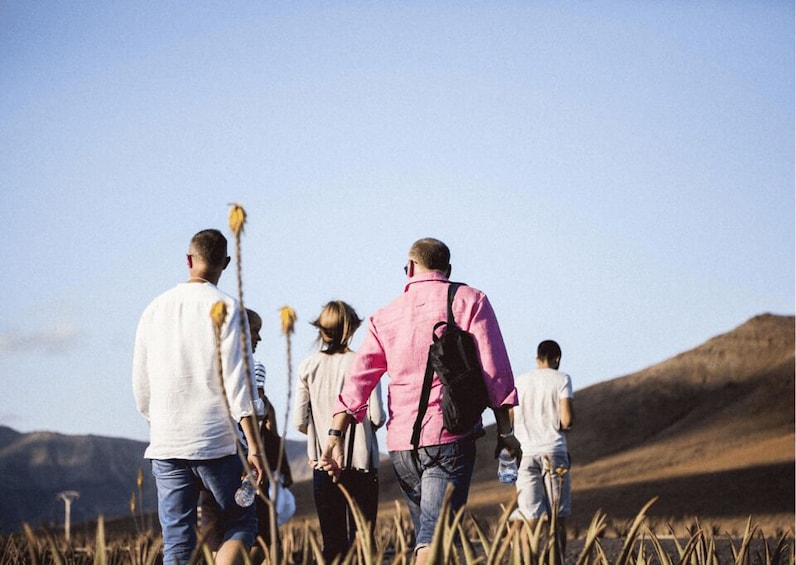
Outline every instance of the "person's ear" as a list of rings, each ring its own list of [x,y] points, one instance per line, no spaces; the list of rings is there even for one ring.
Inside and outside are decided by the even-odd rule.
[[[225,270],[229,264],[231,260],[231,257],[227,256],[223,265],[222,270]]]
[[[188,269],[193,268],[193,261],[192,256],[191,254],[187,254],[186,257]]]
[[[451,274],[452,270],[452,266],[453,265],[449,264],[446,270],[446,278],[449,278]]]

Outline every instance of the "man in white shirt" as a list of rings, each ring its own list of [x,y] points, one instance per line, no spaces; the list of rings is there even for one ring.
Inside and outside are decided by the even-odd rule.
[[[569,375],[558,370],[561,357],[561,348],[554,340],[544,340],[537,346],[536,369],[514,379],[519,401],[514,410],[514,431],[522,449],[523,456],[518,472],[516,486],[518,493],[518,507],[509,518],[513,520],[528,520],[531,529],[535,528],[537,520],[546,515],[552,520],[554,506],[558,517],[556,533],[561,551],[559,555],[563,557],[566,546],[565,518],[571,514],[570,489],[570,462],[567,445],[566,433],[572,426],[574,419],[572,382]]]
[[[133,391],[137,408],[150,423],[150,443],[143,456],[151,460],[158,493],[158,507],[163,536],[164,563],[187,563],[196,544],[197,503],[201,486],[209,490],[222,508],[224,528],[223,542],[217,554],[217,563],[237,563],[254,543],[256,532],[255,507],[241,508],[234,502],[234,494],[240,484],[243,466],[236,452],[238,439],[235,422],[239,422],[248,444],[248,463],[263,477],[262,467],[256,451],[257,422],[240,344],[240,308],[236,301],[215,287],[229,261],[226,238],[217,229],[199,231],[191,240],[187,257],[190,278],[153,300],[143,313],[137,329],[133,367]],[[216,340],[210,310],[217,301],[226,302],[227,318],[221,328],[221,368],[217,367]],[[219,378],[219,369],[223,375],[223,390]],[[254,366],[248,349],[249,367]]]

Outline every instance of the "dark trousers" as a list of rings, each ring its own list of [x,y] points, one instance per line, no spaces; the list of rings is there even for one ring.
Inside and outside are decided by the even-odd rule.
[[[323,556],[327,563],[340,555],[345,555],[355,539],[356,531],[356,523],[345,498],[342,492],[325,471],[315,470],[313,479],[314,497],[323,539]],[[340,482],[347,490],[361,511],[363,516],[370,524],[370,532],[362,532],[362,535],[373,535],[378,509],[378,475],[376,471],[368,472],[353,470],[344,470]]]

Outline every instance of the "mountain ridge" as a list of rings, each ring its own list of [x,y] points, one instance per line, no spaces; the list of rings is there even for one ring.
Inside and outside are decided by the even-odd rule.
[[[140,509],[142,494],[144,509],[148,512],[156,511],[156,491],[148,462],[142,457],[149,442],[93,435],[67,435],[49,431],[22,433],[5,426],[0,427],[0,533],[18,530],[24,521],[34,526],[63,522],[64,514],[63,502],[59,500],[58,494],[63,491],[77,491],[80,496],[71,506],[72,524],[95,520],[99,514],[109,518],[129,517],[131,496],[135,495]],[[286,440],[286,451],[297,480],[306,479],[310,474],[303,463],[306,456],[305,442]],[[139,492],[137,485],[138,469],[144,470],[143,490]]]
[[[649,514],[666,520],[695,515],[724,524],[739,523],[751,515],[768,517],[774,523],[792,527],[794,514],[794,316],[761,314],[733,329],[669,359],[634,373],[575,390],[576,423],[568,439],[572,456],[573,522],[585,527],[598,509],[619,520],[631,518],[651,496],[661,497]],[[129,500],[137,492],[136,477],[139,468],[144,468],[144,509],[153,513],[156,499],[153,480],[143,457],[147,442],[91,435],[69,436],[53,432],[22,433],[0,425],[0,531],[17,530],[24,520],[32,525],[63,523],[63,504],[55,499],[61,490],[79,490],[81,498],[72,505],[72,523],[90,522],[102,513],[106,518],[130,517]],[[496,482],[493,454],[495,431],[492,425],[480,441],[468,510],[480,517],[494,516],[513,498],[514,490]],[[292,489],[297,501],[297,517],[315,520],[311,483],[300,481],[312,477],[306,462],[306,442],[287,440],[287,452],[297,484]],[[381,460],[380,517],[389,517],[402,497],[387,457]]]

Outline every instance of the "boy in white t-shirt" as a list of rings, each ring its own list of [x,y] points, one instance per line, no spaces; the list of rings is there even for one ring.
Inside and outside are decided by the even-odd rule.
[[[565,518],[571,514],[570,489],[570,460],[567,447],[566,432],[571,428],[574,418],[572,385],[570,376],[558,370],[561,357],[561,348],[554,340],[544,340],[537,346],[537,369],[521,375],[514,380],[518,395],[518,404],[514,409],[514,432],[521,445],[523,455],[519,469],[516,485],[518,493],[518,508],[510,515],[512,520],[527,520],[531,528],[535,528],[538,520],[546,515],[551,518],[551,504],[557,501],[558,513],[557,536],[563,558],[566,546]]]

